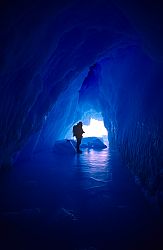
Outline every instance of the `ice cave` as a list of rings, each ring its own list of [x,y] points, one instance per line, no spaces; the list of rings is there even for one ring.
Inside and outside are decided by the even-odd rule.
[[[121,249],[128,250],[163,249],[162,231],[163,227],[163,18],[161,1],[117,0],[19,0],[15,1],[5,0],[0,5],[0,162],[0,249],[30,250],[34,249],[61,250],[112,250]],[[81,120],[86,133],[82,140],[82,154],[75,154],[76,142],[72,134],[72,126]]]

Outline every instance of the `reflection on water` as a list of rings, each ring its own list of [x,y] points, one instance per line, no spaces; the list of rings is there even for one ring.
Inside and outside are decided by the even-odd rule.
[[[84,188],[88,187],[88,182],[89,184],[89,188],[96,187],[100,187],[105,185],[109,182],[112,181],[112,171],[110,162],[110,158],[109,149],[99,150],[90,149],[85,151],[80,155],[76,155],[74,161],[75,159],[75,164],[77,168],[78,172],[80,171],[82,178],[82,185],[86,186]]]

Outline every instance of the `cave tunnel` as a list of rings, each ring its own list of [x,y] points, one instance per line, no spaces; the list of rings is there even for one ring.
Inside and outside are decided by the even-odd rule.
[[[162,229],[163,193],[163,56],[163,20],[161,3],[156,0],[153,4],[149,1],[103,0],[88,1],[82,0],[39,1],[35,0],[9,1],[1,1],[0,10],[0,124],[0,229],[0,249],[55,249],[88,250],[127,249],[163,249],[161,234]],[[84,149],[81,155],[76,154],[71,143],[73,125],[79,121],[83,121],[84,125],[88,125],[92,119],[103,121],[108,133],[108,147],[102,150]]]

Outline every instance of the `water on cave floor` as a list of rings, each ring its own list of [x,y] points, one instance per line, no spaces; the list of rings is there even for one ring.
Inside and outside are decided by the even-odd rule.
[[[7,171],[0,176],[0,187],[1,193],[0,200],[1,204],[0,208],[1,244],[0,249],[19,249],[23,250],[32,249],[54,249],[58,250],[63,249],[79,250],[123,249],[159,249],[160,245],[160,234],[161,226],[159,222],[159,218],[151,208],[145,199],[143,194],[138,186],[134,183],[134,179],[122,163],[116,150],[105,149],[100,151],[91,149],[87,150],[85,149],[82,154],[67,154],[50,152],[39,152],[33,155],[32,159],[20,160],[12,169]]]

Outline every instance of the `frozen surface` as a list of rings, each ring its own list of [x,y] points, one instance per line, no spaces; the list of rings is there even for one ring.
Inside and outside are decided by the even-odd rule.
[[[71,153],[75,154],[76,152],[76,141],[67,139],[63,139],[65,140],[59,140],[55,142],[53,147],[53,151],[58,153],[61,154],[71,154]]]
[[[57,152],[61,154],[63,153],[65,154],[76,153],[76,140],[65,139],[63,140],[59,140],[55,142],[53,148],[54,152]],[[83,138],[80,147],[83,148],[92,149],[90,148],[97,149],[105,149],[107,147],[103,142],[101,137],[101,139],[96,137],[86,137],[88,138]]]
[[[103,142],[103,138],[91,137],[87,137],[82,139],[81,148],[86,148],[91,149],[89,148],[98,149],[103,149],[107,147]]]
[[[0,225],[1,229],[0,240],[0,250],[12,249],[23,250],[43,249],[74,250],[89,249],[104,250],[108,249],[113,250],[117,250],[121,249],[130,250],[158,249],[159,244],[162,244],[161,238],[162,230],[160,218],[146,201],[139,187],[135,185],[134,180],[130,173],[122,164],[117,151],[111,150],[110,152],[108,148],[100,151],[90,150],[84,150],[82,155],[48,152],[41,152],[33,155],[33,158],[29,161],[19,161],[12,170],[4,173],[1,177],[0,186],[1,193],[0,200]]]

